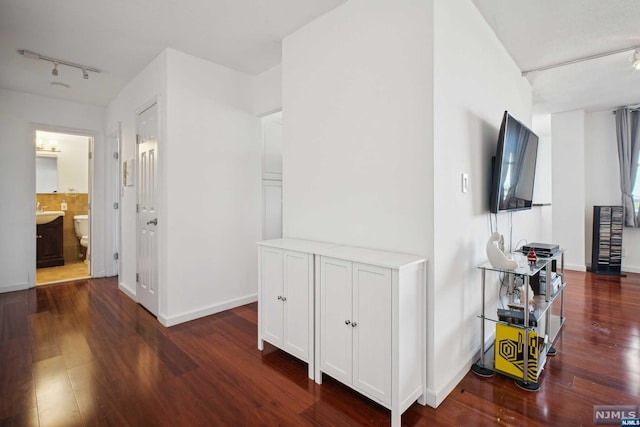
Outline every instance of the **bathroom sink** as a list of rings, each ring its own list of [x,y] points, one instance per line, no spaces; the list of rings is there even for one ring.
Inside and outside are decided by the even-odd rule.
[[[36,214],[36,224],[38,225],[42,224],[46,224],[53,221],[59,217],[65,215],[65,211],[37,211]]]

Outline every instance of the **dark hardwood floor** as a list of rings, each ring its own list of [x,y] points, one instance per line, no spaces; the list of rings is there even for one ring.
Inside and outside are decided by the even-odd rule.
[[[256,349],[257,307],[255,303],[171,328],[163,328],[150,314],[117,290],[115,278],[81,281],[0,295],[0,426],[64,426],[87,425],[110,426],[389,426],[389,412],[326,376],[322,387],[307,378],[307,365],[268,345],[262,353]],[[636,405],[640,404],[640,274],[618,279],[568,271],[566,298],[566,324],[556,343],[558,355],[548,361],[538,393],[519,390],[510,379],[498,375],[485,380],[469,372],[438,409],[413,405],[402,417],[403,426],[500,425],[592,425],[594,405]]]

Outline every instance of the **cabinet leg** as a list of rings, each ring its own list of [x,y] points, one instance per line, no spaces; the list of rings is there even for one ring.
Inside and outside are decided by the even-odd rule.
[[[557,353],[556,347],[550,346],[547,352],[547,355],[550,356],[555,356]]]
[[[257,346],[259,351],[263,351],[264,347],[264,341],[260,338],[258,338],[258,344]]]

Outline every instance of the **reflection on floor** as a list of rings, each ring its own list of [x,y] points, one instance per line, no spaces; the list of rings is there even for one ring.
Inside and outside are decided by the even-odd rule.
[[[40,285],[63,282],[72,280],[90,278],[88,265],[83,262],[78,262],[76,263],[72,263],[62,266],[36,269],[36,285]]]

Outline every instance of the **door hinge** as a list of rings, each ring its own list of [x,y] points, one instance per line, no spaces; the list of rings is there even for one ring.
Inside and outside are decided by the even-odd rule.
[[[139,144],[141,143],[141,136],[138,134],[136,134],[136,143]]]
[[[113,256],[114,261],[115,260],[118,260],[119,258],[119,253],[117,252],[115,252]]]
[[[91,210],[91,203],[89,202],[87,206],[88,206],[88,210]]]
[[[139,204],[136,204],[136,213],[139,213]]]
[[[136,282],[139,282],[139,273],[136,273]]]
[[[88,158],[91,159],[92,159],[92,153],[93,155],[92,151],[89,151],[88,154]]]
[[[113,209],[119,209],[119,204],[118,202],[114,202],[113,205]]]
[[[114,160],[118,160],[119,158],[119,154],[118,152],[114,152],[113,154],[113,158]]]

